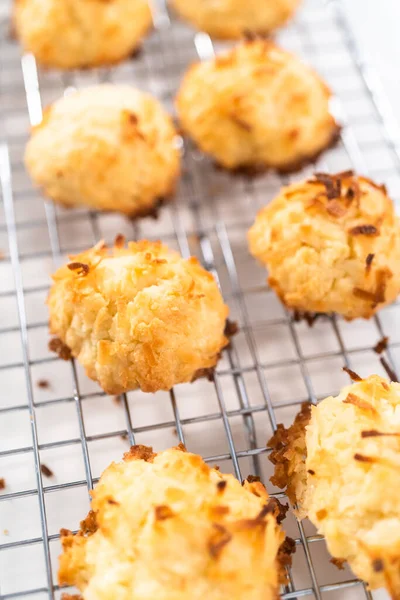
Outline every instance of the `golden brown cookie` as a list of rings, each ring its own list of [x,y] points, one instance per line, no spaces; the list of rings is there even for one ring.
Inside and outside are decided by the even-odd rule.
[[[369,318],[381,307],[394,301],[400,290],[400,228],[393,204],[385,188],[364,177],[359,177],[350,172],[331,175],[319,173],[310,180],[284,187],[279,194],[267,207],[260,211],[248,235],[250,252],[269,269],[269,283],[287,307],[293,310],[320,313],[339,313],[349,320],[359,317]]]
[[[288,494],[292,502],[298,502],[301,517],[307,516],[325,537],[329,550],[335,559],[347,561],[355,574],[369,584],[372,589],[385,587],[395,600],[400,597],[400,386],[374,375],[344,388],[337,397],[329,397],[310,409],[305,406],[292,427],[287,430],[281,425],[268,444],[274,448],[271,458],[275,465],[275,474],[271,481],[281,488],[288,486]]]
[[[59,583],[78,586],[85,599],[112,600],[244,600],[277,600],[281,575],[280,555],[284,550],[284,534],[278,523],[281,517],[279,503],[269,497],[261,482],[240,484],[232,475],[226,475],[208,467],[199,456],[187,453],[182,446],[154,454],[151,448],[134,445],[121,463],[113,463],[104,472],[93,494],[92,511],[81,525],[81,531],[76,535],[62,529],[63,554],[60,559]]]
[[[330,90],[314,71],[292,54],[279,48],[271,40],[249,39],[213,59],[192,66],[185,76],[176,100],[179,117],[184,132],[193,139],[200,149],[210,155],[223,167],[233,170],[238,169],[259,170],[270,168],[285,171],[294,170],[314,158],[337,138],[338,126],[329,111]]]
[[[301,0],[251,0],[214,0],[210,2],[202,0],[170,0],[171,5],[182,18],[192,24],[196,29],[204,31],[216,38],[229,39],[238,39],[246,32],[266,34],[283,25],[292,17]]]
[[[171,389],[175,384],[193,381],[205,371],[215,366],[227,341],[224,332],[228,311],[213,276],[202,267],[196,258],[185,259],[159,242],[129,242],[126,248],[123,239],[117,238],[114,247],[108,248],[102,243],[76,256],[71,257],[71,262],[57,270],[53,277],[54,282],[49,294],[50,332],[58,337],[52,343],[52,349],[59,353],[67,350],[66,359],[72,354],[85,368],[88,376],[99,383],[108,394],[117,394],[138,388],[148,392]]]
[[[16,33],[25,51],[33,53],[38,62],[44,66],[64,69],[83,68],[114,64],[132,55],[152,25],[152,17],[148,0],[14,0],[13,18]]]
[[[105,84],[86,88],[61,98],[46,110],[41,124],[34,128],[26,149],[25,158],[26,167],[36,185],[41,187],[47,196],[66,206],[86,206],[100,210],[117,211],[133,217],[151,214],[158,206],[160,199],[165,199],[173,194],[180,171],[180,152],[177,145],[178,137],[171,119],[156,99],[130,86]]]

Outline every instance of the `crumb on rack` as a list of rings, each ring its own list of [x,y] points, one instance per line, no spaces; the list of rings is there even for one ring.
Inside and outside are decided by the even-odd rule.
[[[4,490],[6,487],[6,482],[4,478],[0,478],[0,490]]]
[[[113,398],[113,402],[118,405],[122,404],[121,403],[121,396],[119,395],[114,395]]]
[[[40,466],[41,471],[44,476],[49,477],[49,478],[54,476],[54,474],[52,470],[49,467],[42,463]]]
[[[46,389],[50,387],[50,382],[46,379],[40,379],[37,381],[37,385],[39,388]]]
[[[374,351],[378,354],[380,354],[387,349],[389,341],[389,337],[387,336],[383,336],[373,348]]]

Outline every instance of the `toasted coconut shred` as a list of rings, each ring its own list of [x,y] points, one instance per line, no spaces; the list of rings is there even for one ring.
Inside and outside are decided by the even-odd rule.
[[[304,495],[302,488],[304,488],[306,478],[305,465],[305,461],[307,453],[305,439],[305,427],[309,423],[311,415],[311,407],[309,403],[304,403],[292,426],[287,429],[280,424],[272,438],[268,441],[267,446],[273,449],[269,458],[275,466],[275,472],[270,481],[279,488],[286,488],[286,492],[290,501],[294,504]]]

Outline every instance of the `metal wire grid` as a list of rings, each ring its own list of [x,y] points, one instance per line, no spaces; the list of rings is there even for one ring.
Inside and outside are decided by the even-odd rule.
[[[161,5],[155,19],[156,29],[139,60],[116,69],[66,75],[38,72],[32,56],[19,57],[15,44],[2,36],[1,115],[3,130],[0,147],[0,170],[3,210],[0,233],[10,249],[1,264],[0,305],[5,316],[0,322],[0,348],[7,348],[0,358],[0,373],[6,392],[0,406],[0,477],[7,461],[30,456],[30,479],[22,477],[19,486],[12,480],[0,497],[0,520],[2,507],[35,499],[40,523],[33,536],[25,534],[33,513],[28,514],[14,540],[12,531],[0,535],[0,597],[5,599],[29,596],[52,598],[60,593],[54,577],[55,556],[59,551],[58,535],[53,528],[49,498],[65,491],[91,490],[100,470],[92,444],[106,448],[100,467],[121,455],[120,445],[155,440],[157,449],[179,440],[206,456],[206,460],[232,470],[240,480],[250,472],[268,477],[265,441],[279,420],[291,421],[302,400],[316,401],[346,383],[339,366],[346,364],[366,374],[381,367],[370,346],[388,332],[393,337],[386,358],[395,370],[400,341],[394,337],[398,306],[386,309],[372,323],[347,325],[338,319],[326,319],[310,330],[294,321],[279,307],[264,282],[265,274],[246,255],[245,233],[259,205],[265,204],[288,179],[270,175],[259,180],[233,180],[225,174],[212,171],[210,164],[190,147],[185,147],[185,167],[178,202],[164,210],[160,225],[147,221],[134,225],[87,211],[67,212],[43,202],[24,181],[22,157],[28,122],[39,122],[43,103],[60,95],[65,88],[100,80],[126,80],[151,90],[169,105],[187,61],[213,53],[211,40],[171,21]],[[165,416],[165,394],[146,398],[143,413],[150,412],[155,421],[139,423],[140,392],[122,396],[119,407],[101,403],[109,400],[82,376],[79,365],[71,361],[71,381],[65,388],[67,366],[44,352],[37,355],[38,331],[46,338],[47,321],[38,304],[48,290],[48,274],[69,252],[78,250],[103,237],[113,237],[122,227],[130,238],[159,237],[178,248],[185,257],[195,252],[219,280],[224,294],[241,329],[218,368],[213,383],[199,382],[192,387],[180,386],[169,394],[170,415]],[[282,42],[316,64],[337,93],[336,108],[345,124],[340,147],[324,156],[317,167],[332,170],[351,167],[389,183],[391,192],[400,191],[400,150],[391,136],[391,117],[372,72],[360,63],[351,33],[337,0],[326,9],[319,0],[308,0],[298,19],[282,36]],[[288,586],[283,591],[283,598],[373,598],[348,572],[341,576],[320,563],[321,538],[306,524],[292,522],[286,525],[296,540],[298,550]],[[58,464],[67,471],[70,454],[78,447],[82,460],[81,479],[69,471],[64,481],[49,485],[40,468],[46,453],[59,450],[69,454]],[[73,408],[77,426],[73,434],[43,441],[42,412],[50,411],[47,427],[64,418],[64,407]],[[86,412],[90,402],[103,409],[106,426],[100,433],[90,433],[90,417],[100,409]],[[53,378],[51,392],[38,391],[35,381],[42,372]],[[65,526],[69,507],[65,499],[57,527]],[[84,514],[82,496],[73,497],[78,516]],[[18,431],[20,415],[27,415],[29,427]],[[198,412],[188,410],[195,397],[201,406]],[[14,353],[15,335],[20,335],[19,353]],[[118,426],[111,428],[114,413],[119,412]],[[291,381],[295,368],[300,382]],[[26,563],[32,559],[35,573]],[[16,526],[15,520],[8,523],[10,530]],[[43,575],[35,585],[40,568]]]

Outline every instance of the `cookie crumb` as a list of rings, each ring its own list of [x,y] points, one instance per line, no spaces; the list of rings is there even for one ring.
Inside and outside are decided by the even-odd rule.
[[[40,467],[42,474],[49,478],[54,476],[54,474],[51,469],[44,464],[42,463],[40,466]]]
[[[48,380],[46,379],[40,379],[37,381],[37,385],[39,388],[46,389],[50,387],[50,384]]]
[[[6,483],[4,478],[0,478],[0,490],[4,490],[6,487]]]
[[[375,352],[378,354],[380,354],[387,349],[389,338],[388,336],[383,336],[373,348],[374,352]]]

